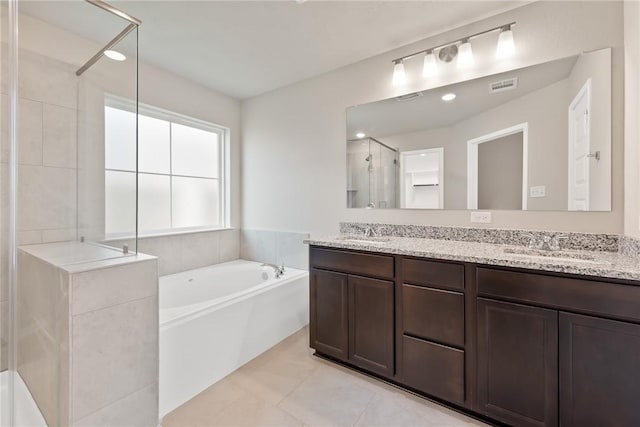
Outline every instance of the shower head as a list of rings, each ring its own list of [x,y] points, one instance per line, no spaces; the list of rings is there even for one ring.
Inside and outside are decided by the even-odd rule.
[[[365,161],[369,162],[371,160],[372,156],[370,153],[365,159]]]

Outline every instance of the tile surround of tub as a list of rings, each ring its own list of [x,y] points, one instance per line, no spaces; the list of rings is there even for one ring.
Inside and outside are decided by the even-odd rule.
[[[68,377],[62,379],[61,372],[68,372],[68,359],[61,358],[69,347],[68,339],[69,335],[60,329],[67,323],[61,320],[69,314],[64,310],[68,305],[68,290],[64,285],[67,278],[60,270],[50,264],[43,262],[33,255],[18,251],[18,287],[20,291],[18,298],[18,324],[17,339],[18,371],[31,393],[48,425],[60,425],[63,419],[68,415],[66,410],[69,406],[68,391],[69,384]]]
[[[286,266],[303,270],[308,270],[308,246],[302,242],[309,237],[309,233],[242,229],[240,241],[240,258],[253,261],[270,263],[279,265],[283,264]]]
[[[22,289],[19,357],[20,371],[49,425],[82,425],[103,426],[131,425],[131,420],[136,420],[135,425],[157,426],[158,400],[158,293],[157,259],[145,256],[120,257],[116,264],[113,258],[95,262],[95,246],[78,243],[29,246],[20,250],[20,285]],[[81,259],[77,256],[78,248],[88,248],[89,254]],[[54,267],[56,259],[63,265]],[[94,269],[88,271],[83,264]]]
[[[563,248],[575,250],[586,250],[612,252],[618,252],[621,236],[613,234],[584,233],[541,231],[510,229],[477,228],[467,227],[435,226],[408,225],[369,223],[340,222],[340,234],[363,234],[367,228],[371,228],[375,231],[376,235],[402,237],[423,238],[443,240],[491,243],[496,244],[525,245],[527,241],[525,234],[532,234],[538,237],[547,236],[562,235],[568,238],[561,243]]]
[[[159,276],[162,276],[234,260],[239,258],[240,252],[240,232],[236,229],[219,230],[198,232],[162,236],[150,237],[142,237],[138,239],[138,252],[158,257]],[[117,244],[117,242],[110,242],[109,245]]]

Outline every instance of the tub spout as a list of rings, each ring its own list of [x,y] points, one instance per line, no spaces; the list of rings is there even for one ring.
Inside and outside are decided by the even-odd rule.
[[[270,267],[274,269],[275,275],[276,278],[280,278],[285,272],[285,270],[284,263],[282,266],[278,266],[274,264],[266,263],[264,263],[260,266],[265,267]]]

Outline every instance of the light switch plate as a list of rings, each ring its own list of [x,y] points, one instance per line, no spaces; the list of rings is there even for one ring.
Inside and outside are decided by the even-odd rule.
[[[471,212],[470,215],[470,219],[471,223],[491,223],[492,221],[492,216],[491,212],[488,212],[481,211],[477,212]]]
[[[546,186],[533,186],[535,187],[530,187],[530,189],[529,194],[531,198],[538,198],[545,197],[546,195]]]

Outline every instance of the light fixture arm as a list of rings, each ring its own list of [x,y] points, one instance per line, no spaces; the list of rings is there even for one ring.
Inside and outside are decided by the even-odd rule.
[[[432,47],[418,51],[402,57],[397,58],[392,61],[395,64],[414,57],[428,53],[432,50],[434,52],[445,47],[452,45],[456,45],[461,44],[465,41],[469,41],[480,36],[497,31],[501,31],[505,29],[509,29],[516,24],[516,21],[505,24],[495,27],[464,37],[445,43]]]

